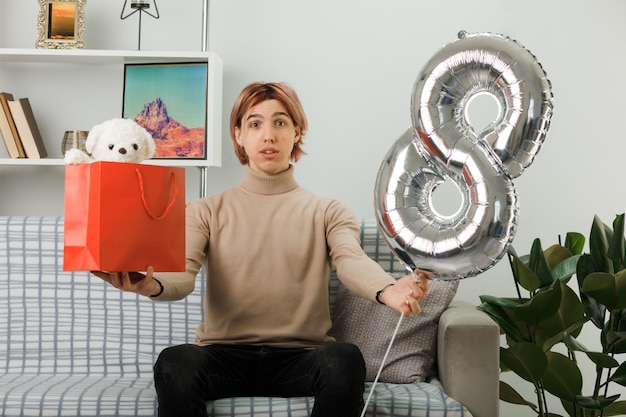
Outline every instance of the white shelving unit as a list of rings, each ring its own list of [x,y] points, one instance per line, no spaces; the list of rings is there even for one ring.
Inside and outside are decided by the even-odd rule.
[[[19,97],[27,95],[31,100],[39,94],[52,95],[62,97],[70,86],[60,82],[55,86],[58,75],[70,72],[84,77],[92,73],[100,74],[108,69],[116,73],[108,84],[99,84],[99,79],[94,79],[91,91],[84,93],[84,106],[90,106],[92,102],[97,102],[103,89],[105,93],[111,93],[106,89],[115,89],[120,97],[123,89],[123,69],[125,64],[158,63],[183,63],[198,62],[207,63],[208,70],[207,119],[207,159],[152,159],[148,163],[161,165],[187,167],[198,167],[200,171],[200,195],[206,195],[207,168],[211,166],[221,166],[222,75],[222,59],[212,52],[166,51],[136,51],[92,50],[22,49],[0,48],[0,83],[0,90],[10,92],[11,88],[6,85],[10,77],[21,78],[15,83],[22,86],[21,91],[27,90],[27,94],[20,93]],[[40,159],[21,159],[0,158],[0,166],[22,167],[31,166],[57,166],[64,165],[64,160],[59,156]],[[58,112],[58,118],[62,119],[72,112],[65,109],[65,102],[58,107],[47,105],[45,109],[35,109],[36,117],[38,112]],[[57,133],[58,143],[45,142],[50,156],[50,149],[60,146],[60,138]],[[31,81],[36,81],[45,86],[46,93],[42,93],[43,88],[30,87]],[[3,80],[3,72],[10,74]],[[42,135],[46,141],[46,132],[42,130]],[[19,68],[29,69],[24,74]],[[98,121],[105,121],[104,117]]]

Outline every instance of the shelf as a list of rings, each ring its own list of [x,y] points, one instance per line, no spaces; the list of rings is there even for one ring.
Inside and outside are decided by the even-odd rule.
[[[2,48],[0,51],[0,62],[38,63],[61,63],[66,64],[70,63],[87,64],[111,64],[169,62],[181,62],[181,60],[192,62],[203,62],[217,57],[214,53],[208,52],[166,51],[132,51],[76,49],[70,50],[46,49],[30,49]]]
[[[0,48],[0,80],[4,86],[0,90],[15,93],[20,96],[38,97],[40,108],[59,112],[59,118],[49,118],[48,130],[53,137],[60,137],[62,132],[67,129],[62,125],[75,126],[87,119],[91,121],[95,117],[90,104],[103,105],[95,111],[102,111],[101,121],[114,116],[118,92],[123,92],[123,64],[207,63],[207,77],[206,151],[207,159],[161,159],[149,160],[144,163],[157,165],[200,168],[201,172],[200,178],[201,196],[206,195],[206,185],[208,181],[208,167],[221,166],[222,140],[222,60],[216,53],[205,51],[151,51],[79,49],[38,49]],[[63,166],[66,162],[55,153],[48,158],[38,159],[19,158],[12,159],[0,154],[0,165],[16,171],[19,167],[38,166]],[[77,99],[84,104],[69,111],[66,106],[67,102],[75,103]],[[45,145],[50,151],[55,145],[49,142]],[[98,92],[105,93],[99,97]],[[87,91],[84,95],[79,93]]]
[[[44,158],[40,159],[24,158],[0,158],[0,166],[6,165],[7,166],[62,166],[66,164],[63,158]],[[206,160],[190,159],[187,160],[183,159],[152,159],[144,161],[145,164],[181,167],[207,167],[211,165]]]
[[[196,51],[152,51],[112,50],[70,49],[69,50],[45,49],[0,48],[0,65],[25,64],[92,65],[120,65],[138,63],[166,63],[199,62],[207,63],[208,71],[207,88],[209,92],[207,99],[207,128],[206,132],[207,148],[207,160],[188,160],[176,162],[179,166],[221,166],[221,150],[222,63],[221,58],[212,52]],[[7,158],[0,158],[0,165],[62,165],[64,161],[56,162],[52,159],[37,162],[21,159],[11,160]],[[77,71],[74,67],[70,71]]]

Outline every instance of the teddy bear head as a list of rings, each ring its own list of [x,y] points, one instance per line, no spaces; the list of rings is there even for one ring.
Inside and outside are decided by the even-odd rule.
[[[108,120],[93,127],[90,131],[85,142],[85,148],[95,160],[119,162],[128,162],[139,163],[146,159],[150,159],[154,155],[156,148],[155,141],[148,131],[133,120],[121,118]]]

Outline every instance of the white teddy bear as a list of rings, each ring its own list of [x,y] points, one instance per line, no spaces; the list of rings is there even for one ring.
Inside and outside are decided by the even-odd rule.
[[[105,161],[139,163],[146,159],[150,159],[154,155],[156,148],[155,141],[148,131],[131,119],[115,118],[104,122],[93,127],[86,138],[85,149],[91,156],[79,149],[75,148],[69,149],[64,156],[66,164],[79,164],[92,162],[96,160]]]

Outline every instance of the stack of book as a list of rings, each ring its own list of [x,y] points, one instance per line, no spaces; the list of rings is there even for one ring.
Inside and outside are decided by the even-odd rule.
[[[47,154],[45,147],[28,98],[22,98],[14,101],[13,95],[5,92],[0,92],[0,132],[6,146],[9,157],[14,158],[45,158]]]

